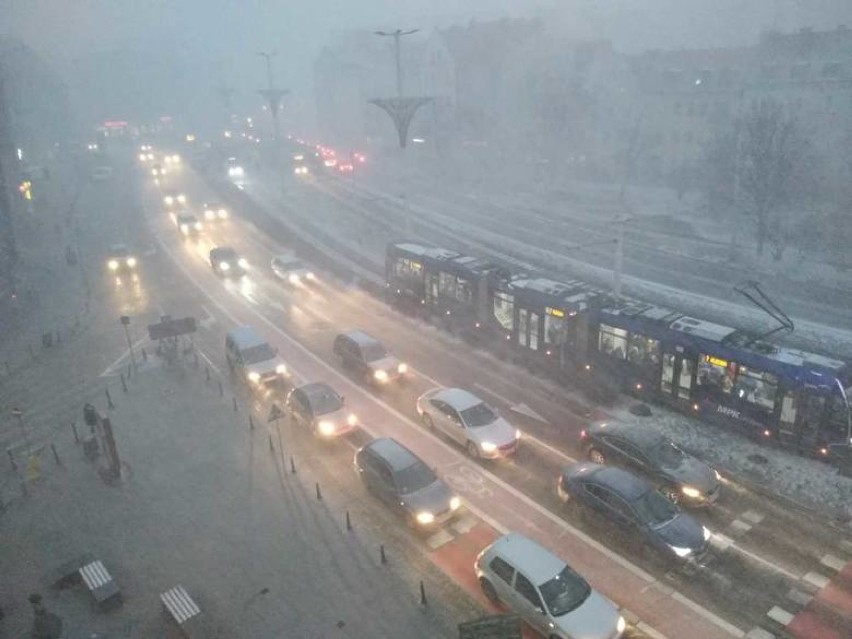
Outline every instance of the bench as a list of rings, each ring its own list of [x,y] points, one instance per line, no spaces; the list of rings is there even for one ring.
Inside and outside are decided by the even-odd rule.
[[[95,560],[80,567],[79,572],[84,582],[98,604],[101,604],[114,598],[116,602],[121,602],[121,594],[119,589],[115,582],[103,564],[100,560]]]
[[[187,592],[183,586],[178,585],[159,595],[164,608],[178,625],[186,637],[203,637],[204,635],[199,625],[201,612],[200,608]]]

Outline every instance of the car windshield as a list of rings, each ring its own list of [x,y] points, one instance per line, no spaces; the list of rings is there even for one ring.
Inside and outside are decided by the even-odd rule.
[[[540,591],[549,612],[554,616],[561,616],[574,610],[582,604],[589,596],[591,592],[591,587],[582,577],[566,566],[561,572],[552,579],[540,586]]]
[[[374,343],[370,343],[363,347],[363,353],[367,362],[373,362],[384,358],[387,356],[387,352],[381,343],[376,342]]]
[[[647,453],[658,466],[665,468],[676,468],[680,466],[686,454],[672,442],[664,438],[661,438],[647,448]]]
[[[648,491],[643,495],[632,503],[633,508],[635,509],[641,521],[652,526],[657,526],[665,523],[673,519],[679,512],[678,508],[672,502],[657,491],[652,489]]]
[[[315,415],[321,415],[339,410],[342,406],[341,398],[332,390],[328,388],[323,388],[314,390],[308,394],[309,401]]]
[[[395,482],[401,494],[410,494],[422,489],[434,483],[438,479],[433,471],[425,464],[419,461],[400,471],[395,474]]]
[[[273,349],[268,344],[264,343],[252,347],[242,351],[241,356],[244,363],[249,365],[270,360],[276,355]]]
[[[483,402],[460,412],[461,416],[466,426],[471,427],[479,427],[487,425],[495,421],[497,417],[493,410]]]
[[[196,220],[194,216],[190,215],[182,215],[178,217],[178,219],[179,223],[183,224],[187,224],[194,223]]]
[[[110,250],[110,254],[115,257],[125,257],[129,255],[129,251],[127,247],[123,246],[113,246]]]
[[[236,253],[231,249],[221,249],[216,251],[214,255],[214,259],[222,261],[223,260],[236,260]]]

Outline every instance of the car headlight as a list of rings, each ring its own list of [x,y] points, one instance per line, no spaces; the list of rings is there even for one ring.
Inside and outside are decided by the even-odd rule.
[[[128,267],[132,268],[136,266],[137,262],[136,258],[132,257],[128,257],[130,258],[127,258],[126,263]]]
[[[307,279],[312,281],[316,279],[315,275],[313,272],[309,272],[305,275]]]
[[[489,453],[493,452],[497,450],[496,444],[489,442],[483,442],[479,445],[484,452]]]
[[[623,633],[626,627],[626,622],[623,616],[620,616],[617,622],[617,632],[619,633]]]
[[[228,217],[227,216],[228,214],[226,209],[219,209],[218,214],[219,217],[223,219]]]
[[[433,523],[435,518],[433,514],[427,511],[423,511],[416,514],[416,519],[419,524],[426,525]]]
[[[286,375],[287,371],[286,365],[282,364],[278,364],[280,365],[277,365],[275,370],[277,374],[282,375]]]
[[[712,535],[711,531],[706,527],[702,526],[704,541],[709,541]]]
[[[149,160],[153,160],[154,159],[154,155],[150,153],[147,155],[147,159]]]
[[[288,277],[288,281],[292,284],[297,284],[300,280],[299,276],[296,274],[290,274]]]
[[[328,421],[321,421],[318,425],[318,429],[320,433],[325,436],[330,436],[334,434],[336,430],[334,422]]]
[[[179,195],[177,199],[178,199],[178,202],[183,204],[186,203],[186,197],[183,195]]]
[[[203,226],[201,222],[196,222],[194,225],[195,230],[199,231],[202,230]]]
[[[686,557],[692,553],[692,549],[682,547],[670,546],[671,550],[680,558]]]
[[[519,429],[517,429],[515,434],[516,440],[519,440],[521,438],[522,434],[521,430]]]
[[[209,220],[210,220],[214,218],[214,211],[212,210],[205,210],[205,217]]]
[[[117,269],[119,265],[117,260],[112,259],[108,261],[108,268],[111,270],[117,270]]]
[[[400,363],[397,368],[398,368],[398,373],[403,374],[407,373],[408,369],[408,365],[404,363]]]
[[[453,511],[457,510],[460,506],[461,505],[461,501],[459,497],[455,496],[453,496],[450,501],[450,509]]]
[[[237,263],[241,268],[246,269],[247,269],[249,265],[246,259],[244,258],[239,258]]]
[[[374,378],[378,381],[380,382],[387,381],[388,377],[388,375],[386,371],[382,370],[376,370],[374,373]]]
[[[693,499],[701,497],[701,491],[691,486],[683,486],[680,491],[686,496]]]
[[[722,477],[720,473],[716,470],[714,468],[714,473],[716,480],[721,482],[722,481]]]
[[[141,161],[145,161],[146,159],[146,155],[144,154],[139,154],[139,160]]]
[[[185,233],[184,234],[188,233],[189,228],[187,224],[181,224],[180,227],[181,232]]]
[[[255,371],[252,371],[248,373],[248,378],[251,382],[255,383],[259,382],[261,378],[259,373]]]
[[[168,205],[172,205],[174,202],[174,198],[170,196],[168,196],[164,198],[164,202]]]
[[[357,418],[355,414],[349,414],[347,417],[347,424],[350,426],[355,426],[357,423]]]
[[[172,161],[175,163],[180,163],[181,161],[181,159],[179,155],[175,155],[172,157]]]
[[[219,269],[223,271],[227,271],[231,268],[228,262],[221,262],[219,265]]]

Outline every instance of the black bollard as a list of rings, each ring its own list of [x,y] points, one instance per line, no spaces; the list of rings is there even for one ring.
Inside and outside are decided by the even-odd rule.
[[[218,383],[219,392],[220,396],[223,396],[223,388],[222,383],[220,380]]]
[[[147,353],[145,348],[142,348],[141,351],[143,362],[147,362]]]
[[[384,545],[380,545],[380,560],[382,564],[387,564],[387,559],[386,557]]]
[[[108,408],[110,409],[114,409],[115,407],[114,403],[112,402],[110,394],[108,388],[105,388],[105,393],[108,403]]]
[[[120,378],[123,391],[127,394],[128,390],[126,383],[125,377],[123,372],[121,373],[120,374]]]
[[[13,471],[17,473],[19,469],[14,457],[14,455],[11,449],[7,448],[6,452],[10,460]]]
[[[346,510],[346,527],[347,531],[351,531],[352,527],[350,518],[350,514],[348,510]]]
[[[234,412],[237,412],[238,410],[236,397],[234,397],[232,398],[233,402],[233,408]]]
[[[295,474],[296,473],[296,469],[294,461],[294,457],[290,456],[290,466],[291,474]]]
[[[60,466],[62,465],[62,463],[58,455],[58,453],[56,449],[55,444],[51,443],[51,447],[56,464]]]
[[[71,424],[71,426],[75,442],[75,444],[79,444],[79,438],[75,423],[72,419]]]
[[[210,382],[210,371],[208,366],[206,364],[205,367],[205,377],[206,381]]]
[[[249,413],[249,422],[250,430],[254,431],[254,425],[253,418],[251,413]]]
[[[424,583],[421,579],[420,584],[420,603],[423,607],[427,605],[427,601]]]
[[[317,483],[319,482],[315,483],[316,495],[317,500],[322,501],[322,496],[319,483]]]
[[[273,443],[272,436],[270,433],[268,438],[269,446],[270,451],[274,451],[274,447]]]
[[[35,355],[31,344],[28,344],[28,349],[29,353],[33,359],[35,359]]]

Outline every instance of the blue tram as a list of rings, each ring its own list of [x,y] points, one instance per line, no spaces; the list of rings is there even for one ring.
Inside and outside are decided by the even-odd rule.
[[[849,417],[846,388],[850,385],[850,369],[845,362],[755,339],[742,331],[632,300],[615,300],[607,293],[581,281],[560,282],[538,276],[518,275],[494,261],[462,255],[454,251],[408,243],[388,245],[386,265],[387,285],[399,303],[427,316],[439,317],[446,328],[461,333],[499,352],[510,352],[575,383],[616,384],[630,393],[652,397],[673,407],[734,428],[752,436],[773,440],[803,454],[828,455],[828,444],[845,442]]]

